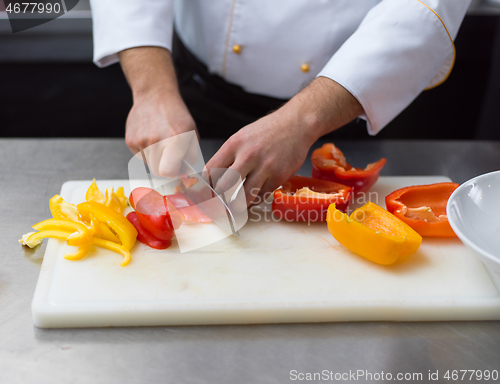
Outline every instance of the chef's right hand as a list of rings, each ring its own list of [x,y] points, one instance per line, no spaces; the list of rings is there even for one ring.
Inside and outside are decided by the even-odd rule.
[[[130,150],[135,154],[142,149],[147,153],[148,166],[155,175],[173,178],[177,176],[182,160],[185,156],[189,146],[183,144],[176,136],[182,133],[193,131],[197,132],[195,123],[179,93],[175,72],[170,54],[166,49],[157,47],[138,47],[119,52],[122,68],[132,90],[134,103],[127,119],[125,141]],[[151,147],[149,151],[145,149]]]

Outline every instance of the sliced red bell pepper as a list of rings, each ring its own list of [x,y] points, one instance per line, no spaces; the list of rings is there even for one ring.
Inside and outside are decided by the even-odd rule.
[[[274,199],[272,205],[273,214],[277,217],[289,221],[306,221],[310,222],[325,221],[329,205],[335,203],[336,207],[344,212],[347,210],[351,194],[352,189],[348,186],[333,182],[295,175],[282,186],[274,192]]]
[[[174,194],[163,196],[164,204],[168,209],[175,228],[176,230],[178,228],[182,221],[201,223],[207,223],[212,221],[200,208],[183,193],[179,192]],[[138,187],[132,191],[129,200],[132,207],[136,210],[135,202],[140,200],[144,196],[153,191],[156,193],[152,195],[156,196],[159,210],[163,210],[163,207],[160,203],[160,194],[150,188],[144,187]],[[169,210],[169,204],[172,204]]]
[[[166,249],[172,244],[172,240],[160,240],[155,237],[141,225],[136,212],[130,212],[126,217],[136,229],[138,233],[137,240],[144,244],[156,249]]]
[[[168,195],[164,196],[164,198],[169,200],[171,203],[179,212],[183,216],[183,220],[191,222],[203,223],[207,223],[212,221],[200,208],[183,193],[174,193],[176,194]]]
[[[171,209],[162,195],[155,190],[147,188],[136,188],[131,192],[129,200],[132,206],[135,210],[139,221],[143,227],[155,237],[160,240],[166,241],[171,240],[174,235],[174,229],[177,228],[181,220],[179,214]]]
[[[313,151],[311,159],[313,164],[312,177],[339,183],[352,187],[354,193],[368,191],[375,183],[378,180],[380,172],[386,163],[386,159],[382,158],[376,162],[367,165],[365,169],[357,168],[350,165],[346,160],[342,152],[332,143],[328,143]]]
[[[130,204],[132,208],[136,209],[136,202],[138,201],[144,196],[153,190],[151,188],[143,187],[138,187],[133,190],[130,194],[129,199]]]
[[[399,218],[406,223],[422,236],[441,237],[456,237],[448,221],[446,213],[446,207],[448,199],[453,192],[459,185],[458,183],[445,182],[432,184],[412,186],[399,189],[386,196],[385,200],[386,204],[387,210]]]
[[[184,174],[180,174],[178,180],[178,185],[175,187],[174,194],[165,196],[179,211],[183,215],[183,219],[188,222],[207,223],[212,221],[185,193],[186,190],[195,185],[199,180],[195,177],[191,177]]]

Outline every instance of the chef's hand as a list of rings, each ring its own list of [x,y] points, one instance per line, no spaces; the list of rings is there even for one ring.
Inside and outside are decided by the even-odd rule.
[[[244,187],[248,207],[253,203],[258,203],[297,172],[302,165],[312,144],[323,135],[332,131],[344,125],[363,113],[363,108],[355,98],[344,88],[329,78],[319,77],[278,110],[244,127],[230,137],[206,165],[207,168],[232,168],[239,172],[245,181]]]
[[[180,144],[175,135],[191,131],[197,132],[195,123],[179,93],[176,75],[170,53],[167,49],[156,47],[138,47],[121,51],[119,55],[121,66],[133,93],[133,106],[127,118],[125,141],[130,150],[135,154],[141,150],[146,148],[165,139],[170,138],[147,151],[148,166],[155,175],[173,178],[177,175],[183,158],[189,146]]]

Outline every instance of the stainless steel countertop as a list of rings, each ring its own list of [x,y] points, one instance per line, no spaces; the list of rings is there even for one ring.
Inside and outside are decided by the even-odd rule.
[[[104,383],[281,383],[290,381],[292,369],[302,373],[326,370],[338,373],[361,370],[371,373],[422,373],[426,383],[429,371],[439,371],[439,382],[453,382],[443,378],[445,371],[465,369],[500,370],[500,322],[459,322],[393,323],[386,322],[216,326],[42,330],[33,327],[30,307],[45,247],[28,251],[16,242],[33,224],[50,216],[48,199],[59,191],[65,181],[83,179],[127,179],[127,162],[131,156],[122,139],[41,140],[33,139],[0,140],[0,201],[1,205],[0,236],[0,383]],[[373,141],[336,141],[354,165],[362,166],[383,156],[388,159],[383,175],[445,175],[460,183],[480,174],[500,169],[500,142],[432,141]],[[207,160],[222,142],[204,140],[201,145]],[[311,171],[308,159],[299,173],[306,175]]]

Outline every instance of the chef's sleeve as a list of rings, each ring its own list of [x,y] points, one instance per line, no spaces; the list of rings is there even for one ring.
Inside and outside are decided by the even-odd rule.
[[[173,0],[90,0],[93,22],[94,58],[94,62],[100,67],[104,67],[119,61],[117,53],[125,49],[142,46],[152,46],[163,47],[171,51],[173,30]]]
[[[366,119],[369,134],[375,135],[413,101],[424,89],[434,87],[445,81],[452,69],[455,58],[455,48],[453,43],[471,0],[384,0],[370,10],[358,28],[333,56],[318,75],[330,78],[344,87],[358,100],[364,109],[364,115],[359,117]]]

